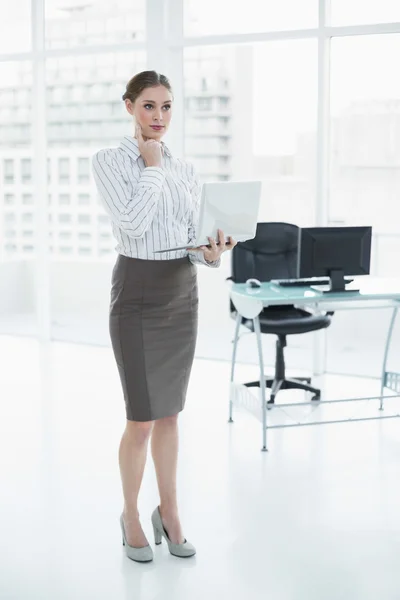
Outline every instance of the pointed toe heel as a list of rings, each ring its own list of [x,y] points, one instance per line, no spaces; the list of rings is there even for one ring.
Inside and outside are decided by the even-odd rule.
[[[127,543],[124,524],[123,518],[122,514],[120,518],[120,522],[122,533],[122,541],[127,557],[134,561],[139,562],[151,562],[153,559],[153,553],[152,549],[149,545],[139,548],[131,546]]]

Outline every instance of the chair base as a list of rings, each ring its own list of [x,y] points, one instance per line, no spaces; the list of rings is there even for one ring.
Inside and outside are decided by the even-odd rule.
[[[270,399],[268,400],[268,404],[275,404],[275,397],[280,390],[289,389],[298,389],[313,393],[314,395],[312,398],[313,401],[320,401],[321,393],[320,389],[311,386],[311,378],[307,377],[300,377],[298,378],[279,379],[271,378],[265,378],[265,384],[267,388],[271,389]],[[255,381],[243,384],[247,387],[260,387],[260,380]]]

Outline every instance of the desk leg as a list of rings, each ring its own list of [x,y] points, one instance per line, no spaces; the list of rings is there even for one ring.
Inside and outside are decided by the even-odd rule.
[[[261,331],[260,328],[259,316],[253,319],[254,324],[254,328],[257,338],[258,354],[260,370],[260,386],[262,406],[263,434],[263,444],[262,451],[267,451],[267,445],[266,447],[267,439],[266,440],[267,432],[267,412],[266,391],[266,387],[264,369],[264,365],[262,347]]]
[[[392,336],[393,331],[398,311],[398,306],[392,310],[393,311],[387,335],[384,357],[382,368],[381,383],[381,388],[380,409],[382,412],[383,408],[383,399],[384,389],[386,385],[386,374],[388,354],[389,352]]]
[[[324,375],[326,371],[327,344],[327,329],[321,329],[313,333],[313,376],[315,377]]]
[[[235,366],[238,341],[239,336],[239,332],[242,316],[237,312],[235,331],[233,343],[232,359],[231,366],[230,390],[229,411],[229,422],[233,422],[232,414],[233,410],[232,391],[234,379]]]

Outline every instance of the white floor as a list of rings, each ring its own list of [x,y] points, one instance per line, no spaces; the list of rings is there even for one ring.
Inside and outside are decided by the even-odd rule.
[[[179,497],[185,536],[197,546],[197,556],[184,560],[169,555],[165,543],[155,548],[155,562],[141,566],[124,557],[118,521],[122,500],[117,460],[118,444],[125,420],[118,377],[110,349],[55,343],[43,348],[32,339],[2,336],[0,340],[0,598],[6,600],[212,600],[220,598],[262,600],[399,600],[400,596],[400,465],[400,419],[269,431],[269,453],[261,453],[261,424],[243,408],[235,410],[235,424],[227,424],[228,363],[196,360],[185,410],[180,417]],[[377,414],[377,406],[360,403],[317,408],[278,409],[269,413],[270,419],[339,418]],[[377,381],[329,376],[322,381],[326,398],[377,394]],[[154,548],[149,518],[159,499],[150,455],[139,502],[144,528]],[[242,366],[238,374],[245,381],[257,375],[257,368]],[[283,392],[278,401],[304,400],[302,392]],[[400,411],[399,400],[388,400],[385,415]]]

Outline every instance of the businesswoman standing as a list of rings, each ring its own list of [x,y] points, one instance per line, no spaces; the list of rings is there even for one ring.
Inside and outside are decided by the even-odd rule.
[[[195,555],[196,549],[183,535],[178,511],[176,481],[178,450],[178,414],[184,407],[196,342],[198,302],[196,263],[218,268],[221,254],[235,246],[234,240],[225,241],[223,232],[219,232],[220,244],[211,239],[209,245],[189,251],[179,250],[156,254],[158,250],[189,245],[196,239],[196,226],[200,196],[200,185],[192,165],[173,156],[161,140],[170,125],[173,102],[171,86],[167,78],[153,71],[145,71],[134,76],[128,83],[123,98],[127,111],[134,117],[135,137],[125,136],[118,147],[101,150],[93,156],[93,173],[101,199],[111,219],[118,255],[113,271],[110,310],[110,336],[124,394],[127,421],[119,449],[119,462],[125,506],[120,518],[124,546],[128,557],[141,563],[153,560],[153,553],[140,524],[137,501],[146,461],[148,445],[150,439],[160,498],[160,503],[151,515],[156,545],[165,537],[170,553],[181,558]]]

